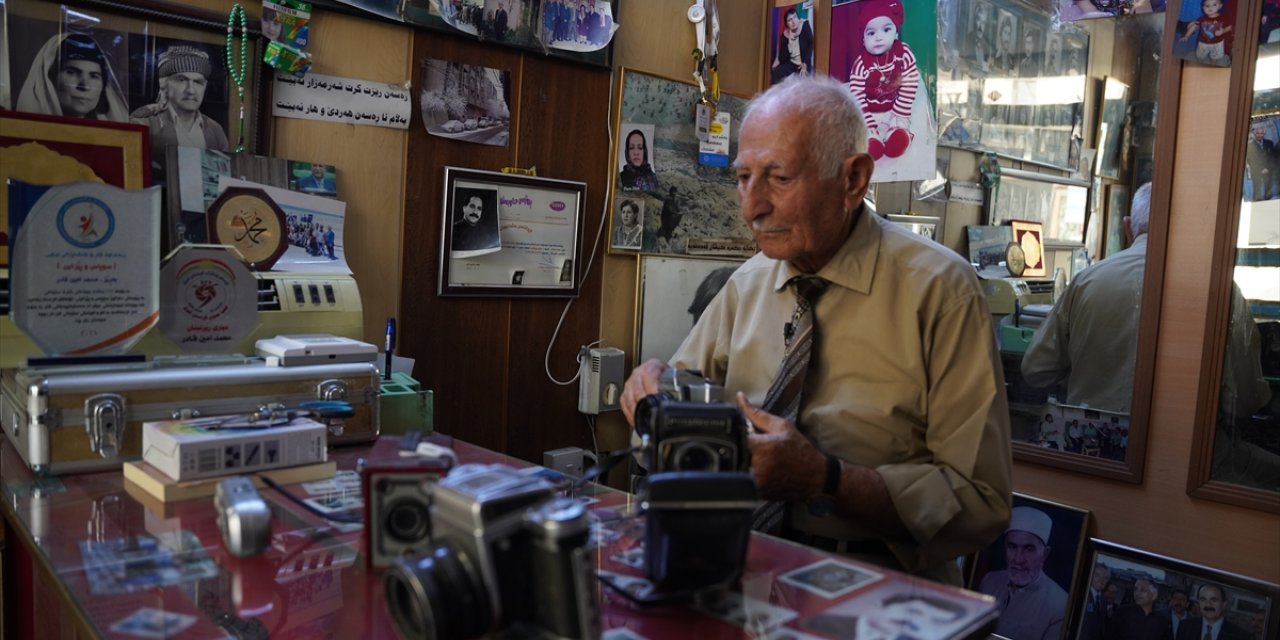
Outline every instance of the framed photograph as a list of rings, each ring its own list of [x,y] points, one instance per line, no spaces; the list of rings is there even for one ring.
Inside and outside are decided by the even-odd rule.
[[[150,128],[154,159],[161,160],[163,147],[181,145],[225,151],[233,150],[241,141],[250,152],[258,147],[260,105],[265,103],[261,90],[262,49],[257,21],[250,21],[244,60],[239,60],[239,28],[232,52],[236,68],[228,69],[227,14],[162,1],[148,2],[146,7],[131,8],[123,3],[86,1],[74,11],[60,4],[33,0],[12,0],[7,3],[8,35],[4,45],[8,77],[12,79],[12,93],[1,106],[27,112],[144,124]],[[82,73],[93,80],[73,85],[52,81],[60,73]],[[232,79],[242,63],[244,75],[243,101]]]
[[[620,197],[615,200],[616,205],[613,220],[610,248],[616,251],[636,251],[641,250],[643,235],[644,206],[645,202],[643,198],[628,197]]]
[[[966,229],[969,258],[981,278],[1002,278],[1015,275],[1009,271],[1007,260],[1008,252],[1013,241],[1012,228],[1006,225],[968,225]]]
[[[643,256],[639,272],[638,343],[636,347],[636,361],[643,362],[651,358],[669,359],[683,341],[708,305],[742,261],[656,256]]]
[[[1001,611],[995,633],[1008,638],[1037,638],[1060,639],[1067,638],[1070,591],[1077,582],[1077,572],[1087,536],[1090,513],[1086,510],[1015,493],[1010,523],[1004,534],[975,557],[966,587],[993,596]]]
[[[125,123],[2,111],[0,115],[0,186],[12,178],[39,185],[53,185],[88,179],[128,189],[141,189],[151,185],[146,127]],[[9,197],[0,199],[0,268],[9,265]]]
[[[1128,86],[1112,77],[1104,78],[1103,98],[1099,114],[1095,140],[1098,151],[1095,170],[1098,175],[1109,178],[1118,178],[1120,173],[1121,140],[1128,107]]]
[[[1130,194],[1128,186],[1112,184],[1108,186],[1108,190],[1106,210],[1106,258],[1123,250],[1125,246],[1124,220],[1128,213]]]
[[[623,68],[619,89],[614,160],[617,164],[613,210],[617,210],[619,198],[639,199],[644,213],[641,251],[645,253],[692,255],[723,258],[752,256],[756,250],[754,239],[740,217],[735,173],[731,167],[703,161],[718,154],[696,152],[700,147],[690,109],[701,98],[697,85]],[[736,157],[738,133],[746,100],[723,93],[717,105],[717,118],[728,118],[729,142],[728,158]]]
[[[581,226],[586,187],[585,183],[451,167],[446,167],[443,199],[439,294],[443,296],[507,296],[576,297],[580,289]]]
[[[1088,541],[1084,564],[1081,569],[1072,606],[1071,638],[1081,640],[1109,637],[1123,638],[1152,637],[1141,631],[1151,611],[1164,611],[1159,634],[1179,640],[1202,640],[1207,626],[1215,627],[1216,640],[1265,640],[1280,635],[1280,614],[1276,606],[1280,585],[1262,581],[1093,538]]]

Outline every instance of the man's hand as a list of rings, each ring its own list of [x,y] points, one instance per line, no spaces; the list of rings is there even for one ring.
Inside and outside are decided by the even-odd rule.
[[[626,382],[620,400],[620,407],[629,425],[634,426],[634,409],[640,400],[659,391],[659,382],[663,373],[668,369],[668,365],[661,360],[655,358],[647,361],[635,368]]]
[[[755,429],[749,436],[749,445],[751,449],[753,474],[764,498],[773,500],[804,501],[821,492],[825,477],[825,457],[791,422],[766,412],[750,403],[740,391],[735,398],[739,408]]]

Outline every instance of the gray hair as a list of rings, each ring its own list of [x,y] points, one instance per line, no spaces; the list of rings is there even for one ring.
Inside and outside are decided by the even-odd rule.
[[[1140,187],[1133,196],[1130,212],[1130,230],[1135,238],[1148,232],[1150,217],[1151,183],[1147,182]]]
[[[820,75],[810,77],[797,74],[790,77],[753,98],[747,106],[743,118],[744,127],[756,112],[764,112],[779,108],[788,109],[798,119],[808,120],[811,127],[810,146],[823,179],[836,176],[846,158],[866,151],[867,143],[866,128],[861,110],[848,87],[828,76]]]

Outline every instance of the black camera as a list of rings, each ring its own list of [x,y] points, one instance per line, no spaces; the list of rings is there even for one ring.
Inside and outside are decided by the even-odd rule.
[[[649,473],[668,471],[740,471],[749,468],[750,452],[747,442],[748,429],[744,418],[736,406],[723,402],[724,389],[705,379],[696,371],[671,369],[660,379],[660,392],[641,399],[635,409],[635,426],[638,433],[649,438],[649,450],[646,462]]]
[[[646,493],[641,503],[647,514],[645,533],[645,576],[659,589],[665,591],[694,591],[732,586],[740,577],[745,564],[753,514],[759,505],[757,487],[749,471],[677,471],[648,475]]]
[[[599,613],[594,594],[594,559],[588,546],[589,524],[584,504],[569,498],[556,498],[548,482],[502,465],[462,465],[433,487],[431,518],[433,542],[422,555],[400,557],[384,575],[385,595],[395,628],[402,638],[474,638],[495,630],[511,628],[562,638],[599,638]]]
[[[362,486],[364,509],[366,563],[372,567],[387,567],[398,557],[423,552],[430,544],[431,523],[429,510],[431,503],[432,486],[448,473],[451,463],[446,459],[376,466],[370,465],[362,469]]]

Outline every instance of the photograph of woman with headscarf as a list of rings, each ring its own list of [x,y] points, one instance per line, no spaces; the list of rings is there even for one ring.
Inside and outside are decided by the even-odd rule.
[[[653,191],[658,189],[658,183],[652,163],[653,153],[650,147],[654,132],[654,126],[630,123],[623,123],[620,130],[626,133],[619,150],[619,162],[621,166],[619,174],[620,187],[624,190],[636,190]]]
[[[125,122],[129,119],[127,104],[119,83],[107,57],[92,36],[84,34],[59,34],[48,39],[37,53],[19,93],[15,106],[17,110],[44,114]]]

